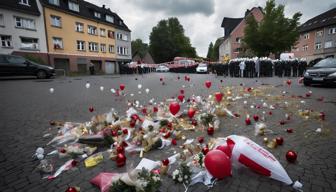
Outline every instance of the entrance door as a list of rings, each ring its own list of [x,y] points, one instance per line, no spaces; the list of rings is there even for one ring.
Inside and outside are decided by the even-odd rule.
[[[95,73],[101,73],[102,71],[102,61],[98,60],[91,60],[91,61],[94,65]]]
[[[54,62],[55,69],[61,69],[65,70],[65,74],[67,74],[68,76],[70,69],[69,59],[66,59],[56,58],[55,57]]]
[[[115,62],[107,61],[105,63],[105,70],[106,74],[116,74],[116,64]]]

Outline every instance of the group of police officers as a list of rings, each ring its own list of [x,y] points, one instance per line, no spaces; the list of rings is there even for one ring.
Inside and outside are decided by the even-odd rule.
[[[216,75],[221,75],[235,77],[246,77],[250,78],[257,77],[270,77],[274,76],[283,77],[298,77],[303,76],[304,72],[307,67],[307,62],[304,60],[293,59],[289,60],[272,60],[267,58],[261,59],[252,59],[241,58],[237,59],[234,59],[225,64],[210,64],[210,68],[212,72],[218,74]]]

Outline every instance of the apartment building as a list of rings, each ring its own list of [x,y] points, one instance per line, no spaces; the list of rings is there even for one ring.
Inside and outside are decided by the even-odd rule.
[[[47,63],[48,59],[47,54],[47,50],[44,22],[41,11],[42,9],[41,5],[39,1],[33,0],[0,0],[0,41],[1,39],[0,53],[5,54],[15,54],[33,57],[37,58],[41,60],[41,62]]]
[[[336,57],[336,7],[315,17],[310,19],[300,26],[300,36],[298,42],[292,50],[295,56],[296,57],[305,59],[309,61],[319,58]]]
[[[92,63],[95,67],[95,71],[110,74],[119,73],[119,66],[117,62],[117,56],[121,55],[125,57],[131,54],[130,37],[130,31],[121,18],[115,13],[104,7],[100,7],[82,0],[41,0],[43,8],[43,15],[45,22],[47,44],[49,55],[49,63],[59,69],[64,69],[67,73],[68,71],[79,72],[86,72]],[[130,44],[123,46],[124,50],[120,54],[116,44],[117,34],[117,30],[129,35],[124,41]]]
[[[131,42],[131,33],[128,31],[117,29],[116,30],[116,60],[119,65],[123,65],[132,61]]]
[[[247,10],[244,17],[240,18],[236,18],[224,17],[222,23],[221,27],[224,28],[224,34],[223,41],[219,48],[219,61],[236,58],[244,51],[242,45],[242,40],[244,37],[244,32],[246,25],[246,18],[251,15],[253,15],[258,23],[262,20],[264,15],[262,11],[262,8],[258,7],[254,7],[250,10]]]

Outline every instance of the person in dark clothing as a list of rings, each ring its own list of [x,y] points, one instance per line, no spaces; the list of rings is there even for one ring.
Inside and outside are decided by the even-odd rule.
[[[227,63],[225,63],[223,67],[224,71],[224,75],[225,77],[229,75],[228,73],[229,69],[229,64]]]
[[[91,61],[89,64],[89,67],[90,75],[94,75],[95,73],[94,65]]]
[[[285,77],[289,77],[290,76],[289,72],[290,74],[291,64],[287,59],[285,62],[284,60],[284,75]]]
[[[294,60],[292,64],[293,76],[293,77],[297,77],[298,73],[298,64],[299,64],[298,60]]]
[[[298,64],[298,76],[302,77],[307,66],[307,62],[303,60],[300,60]]]
[[[284,68],[285,62],[286,61],[282,60],[279,62],[278,75],[279,77],[283,77],[284,73]]]

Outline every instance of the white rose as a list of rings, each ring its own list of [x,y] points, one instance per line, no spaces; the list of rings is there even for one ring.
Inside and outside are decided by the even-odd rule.
[[[184,179],[188,179],[188,176],[186,175],[185,174]]]
[[[178,175],[179,173],[178,169],[177,171],[176,169],[173,173],[173,175]]]
[[[146,187],[148,183],[146,182],[148,181],[143,181],[141,184],[142,187]]]
[[[178,179],[179,182],[182,182],[183,180],[182,176],[181,178],[180,176]]]

